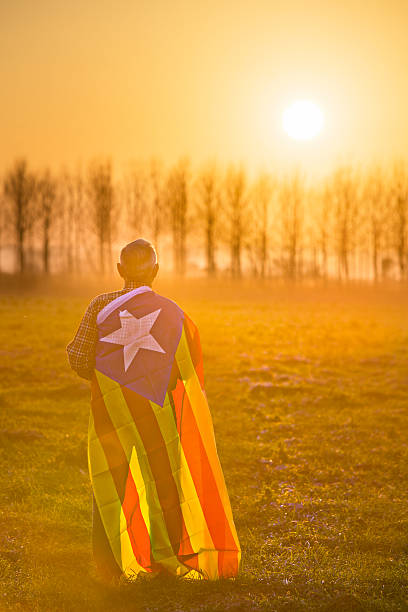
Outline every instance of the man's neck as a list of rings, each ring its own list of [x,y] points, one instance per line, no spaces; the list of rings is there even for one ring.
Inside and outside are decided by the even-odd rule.
[[[145,282],[147,281],[142,281],[129,279],[125,279],[124,282],[124,289],[134,289],[139,287],[146,286],[151,287],[151,283]]]

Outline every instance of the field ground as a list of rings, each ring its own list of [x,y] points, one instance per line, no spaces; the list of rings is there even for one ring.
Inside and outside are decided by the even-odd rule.
[[[140,580],[115,587],[103,585],[96,580],[91,554],[91,491],[87,467],[86,445],[89,408],[89,387],[68,368],[64,350],[92,293],[89,287],[73,298],[66,289],[1,296],[0,462],[1,486],[0,533],[0,610],[49,611],[167,611],[191,612],[276,610],[295,611],[408,610],[408,289],[393,284],[387,287],[326,287],[190,282],[184,286],[166,281],[156,287],[181,305],[199,326],[203,347],[207,391],[215,425],[217,443],[242,547],[242,568],[238,579],[210,583],[170,579]]]

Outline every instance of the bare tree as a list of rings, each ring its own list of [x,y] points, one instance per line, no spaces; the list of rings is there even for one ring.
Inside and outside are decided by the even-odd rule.
[[[322,274],[323,278],[327,278],[329,274],[328,264],[330,243],[332,222],[332,208],[330,204],[330,192],[326,185],[321,195],[320,205],[319,226],[319,244],[321,255],[321,260]]]
[[[225,211],[227,216],[229,229],[230,263],[232,277],[239,278],[242,274],[242,249],[244,238],[247,219],[248,198],[247,189],[247,180],[245,171],[242,166],[238,167],[231,165],[228,170],[225,179],[224,191],[225,193]]]
[[[61,180],[59,199],[60,197],[61,221],[64,225],[65,245],[66,266],[69,273],[79,273],[81,268],[81,251],[86,251],[87,262],[94,266],[94,259],[89,248],[89,242],[84,235],[87,230],[89,220],[86,214],[90,212],[86,207],[85,188],[85,183],[81,169],[79,166],[74,173],[65,172]]]
[[[139,235],[142,234],[147,222],[148,204],[148,176],[145,168],[143,164],[139,162],[133,162],[130,166],[124,177],[123,186],[124,199],[126,207],[126,216],[130,230],[131,230],[133,239]]]
[[[332,242],[333,201],[331,194],[330,186],[325,179],[321,184],[309,190],[308,198],[309,228],[308,232],[311,243],[311,247],[313,259],[313,276],[322,276],[325,280],[329,275],[329,259]]]
[[[303,274],[309,275],[310,273],[315,279],[322,274],[320,257],[319,234],[319,226],[320,192],[316,186],[305,189],[303,207],[304,211],[303,232],[303,249],[305,262],[302,259],[303,267]]]
[[[3,252],[6,246],[5,242],[7,225],[7,209],[6,200],[3,188],[0,192],[0,274],[2,270],[3,258]]]
[[[367,229],[367,236],[369,244],[369,250],[371,258],[371,267],[375,282],[379,280],[381,276],[381,253],[384,246],[384,238],[387,222],[387,189],[384,174],[382,168],[375,166],[369,170],[365,178],[363,190],[363,201],[365,204],[364,210],[360,211],[365,219],[365,225]]]
[[[34,198],[36,186],[36,182],[35,175],[28,170],[27,160],[23,159],[18,159],[10,170],[6,174],[4,180],[4,193],[11,206],[11,216],[15,234],[17,254],[18,268],[22,274],[25,270],[26,265],[25,252],[25,244],[27,233],[31,228],[35,219]]]
[[[294,175],[285,179],[281,185],[280,196],[280,205],[283,257],[283,266],[288,277],[293,280],[301,276],[302,270],[302,261],[301,244],[303,228],[303,213],[304,191],[303,181],[299,173],[295,173]]]
[[[37,196],[39,220],[42,227],[42,250],[43,270],[45,274],[49,274],[50,246],[50,233],[52,224],[55,220],[57,197],[57,187],[56,180],[52,177],[49,169],[46,169],[37,182]]]
[[[105,274],[106,270],[106,262],[111,260],[112,237],[114,226],[114,212],[115,208],[114,191],[112,179],[112,168],[110,160],[103,162],[95,162],[90,165],[88,179],[88,192],[90,200],[92,220],[98,243],[99,257],[99,267],[101,274]]]
[[[274,186],[274,182],[270,174],[262,171],[256,180],[250,195],[252,206],[252,221],[250,231],[250,240],[248,245],[248,249],[252,263],[253,274],[265,278],[267,272],[269,255],[269,234],[270,210]]]
[[[184,275],[186,268],[186,247],[187,223],[188,199],[189,195],[188,191],[190,178],[190,163],[188,158],[182,158],[170,171],[167,181],[166,198],[168,209],[170,214],[173,243],[173,252],[174,270],[177,275]]]
[[[206,267],[208,276],[213,276],[216,271],[216,259],[215,261],[216,246],[217,212],[220,206],[219,189],[219,177],[217,168],[215,162],[208,162],[199,173],[195,184],[197,197],[196,201],[198,217],[204,230],[205,244]]]
[[[392,189],[394,237],[394,242],[398,263],[400,279],[405,279],[407,271],[407,261],[408,253],[407,248],[408,242],[407,238],[408,224],[408,173],[406,165],[403,161],[398,161],[394,163],[392,175]]]
[[[154,244],[158,249],[161,235],[162,234],[165,220],[165,202],[164,200],[163,169],[162,163],[158,159],[154,158],[150,160],[149,175],[149,186],[150,196],[149,200],[150,204],[149,209],[150,214],[149,219],[153,237]]]
[[[330,181],[330,191],[333,202],[334,218],[335,250],[336,248],[338,263],[338,277],[348,280],[350,276],[350,259],[355,247],[356,230],[358,222],[358,209],[359,207],[357,173],[350,167],[344,166],[337,169],[333,174]]]

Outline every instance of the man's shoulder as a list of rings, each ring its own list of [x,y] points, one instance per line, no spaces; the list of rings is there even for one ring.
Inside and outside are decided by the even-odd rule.
[[[88,312],[93,314],[95,316],[106,306],[111,302],[127,293],[131,293],[131,291],[122,289],[110,292],[103,293],[96,296],[91,300],[88,306]],[[183,309],[173,300],[159,293],[154,291],[150,292],[145,292],[142,294],[146,299],[152,298],[162,306],[178,312],[182,315],[185,315]],[[132,299],[131,294],[128,299]]]
[[[96,296],[91,300],[88,306],[88,311],[92,312],[92,313],[96,314],[109,303],[124,293],[123,289],[114,291],[103,293]]]
[[[197,333],[198,329],[196,324],[189,315],[189,314],[185,312],[183,308],[173,300],[167,297],[157,293],[155,293],[154,296],[159,302],[158,306],[163,306],[169,310],[179,314],[184,321],[187,326],[192,334]]]
[[[182,308],[173,300],[169,298],[158,293],[154,292],[154,296],[156,300],[158,300],[161,304],[166,305],[170,308],[174,309],[178,311],[183,314],[184,314],[184,312]]]

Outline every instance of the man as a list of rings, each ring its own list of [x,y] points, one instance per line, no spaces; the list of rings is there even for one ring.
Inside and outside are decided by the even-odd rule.
[[[213,579],[238,574],[241,553],[224,479],[217,453],[211,417],[205,395],[201,349],[197,328],[185,313],[172,301],[154,292],[151,287],[159,268],[154,246],[140,238],[122,249],[117,269],[125,284],[121,291],[100,295],[92,300],[67,351],[71,367],[82,377],[91,380],[91,408],[88,436],[88,461],[93,493],[93,552],[99,574],[107,580],[124,575],[129,577],[144,573],[156,574],[164,572],[179,576]]]

